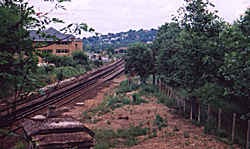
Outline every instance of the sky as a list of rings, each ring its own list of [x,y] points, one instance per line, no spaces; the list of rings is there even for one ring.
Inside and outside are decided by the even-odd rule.
[[[177,14],[177,10],[184,4],[183,0],[71,0],[71,2],[65,2],[64,5],[66,10],[57,9],[49,13],[50,16],[57,17],[63,19],[67,24],[74,23],[87,23],[88,25],[96,30],[96,32],[104,34],[111,33],[124,32],[132,29],[134,30],[155,28],[156,29],[165,23],[171,21],[171,16]],[[215,5],[215,9],[219,11],[218,15],[228,22],[232,22],[237,19],[245,12],[246,8],[250,8],[250,0],[209,0]],[[44,2],[44,0],[28,0],[30,4],[34,6],[36,11],[41,12],[47,12],[54,7],[54,3],[48,2]],[[52,26],[58,29],[62,28],[62,25],[54,25]]]

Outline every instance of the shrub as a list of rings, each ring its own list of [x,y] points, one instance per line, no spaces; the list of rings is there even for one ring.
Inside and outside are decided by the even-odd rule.
[[[141,93],[144,94],[153,95],[159,92],[158,88],[159,87],[151,84],[146,84],[148,85],[142,85],[142,88]]]
[[[133,99],[131,104],[134,105],[140,105],[142,103],[148,103],[148,101],[147,101],[142,98],[137,94],[134,94],[132,95]]]
[[[63,77],[61,78],[64,79],[76,76],[80,74],[74,67],[68,66],[66,67],[61,67],[55,68],[54,72],[52,73],[56,74],[58,80],[60,80],[60,77],[59,76]]]
[[[157,114],[154,121],[154,126],[155,124],[158,128],[160,130],[165,127],[167,127],[167,120],[165,120],[158,114]]]
[[[119,88],[118,86],[117,94],[120,94],[130,92],[135,90],[139,88],[139,85],[136,84],[132,82],[129,84],[128,80],[123,81],[121,82]]]
[[[88,60],[89,62],[88,57],[83,51],[75,51],[72,53],[72,57],[76,64],[85,65],[83,66],[88,65],[89,65],[89,64]]]

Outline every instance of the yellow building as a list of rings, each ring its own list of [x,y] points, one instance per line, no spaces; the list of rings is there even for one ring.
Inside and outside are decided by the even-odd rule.
[[[82,51],[83,49],[83,44],[81,39],[79,39],[75,38],[75,36],[68,34],[64,34],[60,32],[53,28],[49,28],[48,30],[42,31],[47,35],[48,35],[56,37],[56,40],[52,38],[46,38],[42,37],[37,34],[36,35],[36,31],[32,31],[30,32],[30,36],[34,42],[34,46],[39,48],[37,48],[37,49],[44,53],[48,53],[53,54],[59,56],[69,56],[75,51]],[[42,62],[42,59],[39,59],[39,62]],[[46,44],[46,46],[42,46],[44,45],[45,42]]]

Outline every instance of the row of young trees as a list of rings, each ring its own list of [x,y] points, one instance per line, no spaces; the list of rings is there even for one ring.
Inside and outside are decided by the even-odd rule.
[[[242,113],[247,113],[250,109],[250,22],[250,8],[248,8],[243,16],[232,24],[227,23],[217,15],[217,11],[212,11],[213,4],[207,1],[199,0],[184,0],[187,4],[178,10],[178,15],[174,17],[172,22],[164,24],[160,27],[156,38],[150,47],[145,45],[138,44],[130,47],[126,58],[127,62],[126,67],[128,72],[136,72],[143,80],[151,74],[156,73],[167,85],[177,89],[185,90],[185,94],[189,100],[199,100],[203,103],[209,103],[219,107],[223,106],[226,107],[232,105]]]

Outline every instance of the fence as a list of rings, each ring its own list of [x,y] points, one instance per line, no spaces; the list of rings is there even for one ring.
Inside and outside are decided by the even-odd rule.
[[[240,118],[241,116],[240,114],[233,112],[223,111],[223,109],[221,108],[217,108],[213,107],[210,105],[202,104],[197,101],[192,101],[183,99],[179,96],[176,93],[172,88],[165,86],[162,82],[158,82],[159,87],[162,93],[164,93],[171,101],[173,103],[175,108],[187,118],[188,118],[192,121],[199,123],[197,124],[205,125],[205,132],[215,134],[221,137],[227,137],[233,143],[239,144],[243,147],[241,148],[250,149],[250,120],[244,120]]]

